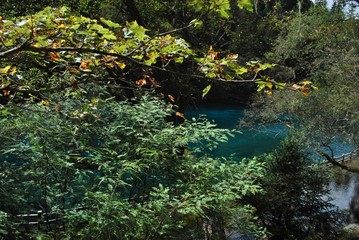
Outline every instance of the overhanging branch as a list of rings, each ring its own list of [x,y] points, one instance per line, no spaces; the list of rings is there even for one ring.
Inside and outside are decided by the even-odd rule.
[[[80,48],[66,47],[54,48],[42,47],[26,46],[22,48],[23,51],[42,52],[47,52],[45,53],[54,52],[72,52],[87,53],[91,53],[103,55],[116,57],[120,59],[143,67],[150,68],[175,75],[178,75],[186,77],[207,80],[220,81],[224,82],[237,83],[245,83],[256,82],[260,79],[256,79],[257,73],[253,79],[239,79],[227,80],[219,77],[217,78],[212,78],[195,74],[187,74],[175,71],[169,70],[168,69],[152,65],[149,65],[142,62],[136,60],[126,55],[116,53],[112,53],[92,48]]]
[[[315,148],[316,151],[322,156],[330,163],[334,166],[338,167],[345,170],[355,173],[359,173],[359,168],[345,165],[335,160],[335,158],[326,153],[322,150],[318,148]]]

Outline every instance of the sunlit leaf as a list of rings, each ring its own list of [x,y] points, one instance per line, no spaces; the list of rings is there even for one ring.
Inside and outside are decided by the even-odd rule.
[[[248,69],[244,67],[240,67],[240,66],[236,68],[235,67],[235,72],[237,75],[241,75],[248,72]]]
[[[242,9],[245,9],[249,11],[253,11],[253,5],[251,0],[238,0],[238,7]]]
[[[112,49],[117,53],[121,53],[120,54],[125,52],[126,50],[126,45],[119,45],[121,46],[116,46]]]
[[[11,68],[7,73],[7,74],[11,75],[15,75],[13,74],[16,73],[17,68],[15,67]]]
[[[224,18],[229,18],[230,5],[229,0],[219,0],[218,3],[218,7],[217,12],[219,12],[220,16]]]
[[[112,28],[117,28],[121,27],[121,25],[117,23],[115,23],[109,20],[103,19],[105,18],[100,18],[100,21],[108,26]]]
[[[217,76],[216,73],[212,72],[210,72],[204,75],[208,78],[215,78]]]
[[[66,29],[68,27],[62,23],[63,24],[61,24],[57,27],[60,29]]]
[[[175,100],[173,96],[172,95],[168,95],[168,97],[171,102],[175,102]]]
[[[3,68],[0,68],[0,73],[3,74],[7,74],[11,67],[10,65]]]
[[[123,69],[127,66],[126,65],[124,62],[118,61],[114,61],[117,66],[121,69]]]
[[[107,34],[103,35],[103,39],[104,38],[108,40],[117,40],[116,36],[112,34]]]
[[[136,81],[136,84],[140,86],[142,86],[146,84],[148,82],[144,79],[140,79]]]
[[[227,57],[227,59],[234,60],[238,59],[238,56],[240,55],[236,54],[229,54]]]
[[[55,52],[50,52],[48,53],[52,60],[54,61],[58,61],[60,58],[60,54]]]
[[[138,25],[137,21],[134,21],[128,24],[128,26],[129,30],[132,31],[135,36],[138,40],[142,41],[148,36],[144,33],[148,30],[143,27],[139,25]]]
[[[310,81],[304,81],[297,83],[301,85],[304,86],[310,85],[314,84]]]
[[[258,66],[259,70],[265,70],[269,68],[271,68],[277,65],[275,64],[271,64],[267,63],[263,64],[259,63]]]
[[[3,96],[7,96],[10,95],[10,90],[3,90]]]
[[[204,98],[209,92],[212,86],[211,84],[209,85],[205,88],[203,89],[202,94],[202,98]]]
[[[39,103],[45,106],[49,106],[50,104],[51,103],[47,100],[43,100]]]
[[[81,70],[86,71],[91,71],[89,68],[89,67],[91,63],[91,61],[89,60],[82,60],[80,67]]]
[[[263,90],[266,86],[265,82],[263,81],[257,81],[257,91],[259,92]]]

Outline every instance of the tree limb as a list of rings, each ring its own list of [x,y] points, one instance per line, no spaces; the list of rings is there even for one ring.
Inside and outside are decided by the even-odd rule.
[[[112,53],[91,48],[82,48],[64,47],[56,48],[40,47],[36,47],[29,45],[24,47],[21,49],[25,51],[42,52],[72,52],[87,53],[91,53],[103,55],[116,57],[123,60],[145,67],[154,69],[160,71],[176,75],[199,79],[219,81],[235,83],[241,83],[256,82],[260,79],[238,79],[228,80],[221,78],[211,78],[195,74],[188,74],[174,71],[161,67],[146,64],[142,62],[136,60],[126,55],[116,53]],[[255,77],[258,75],[256,73]]]
[[[338,167],[345,170],[355,173],[359,173],[359,168],[355,167],[349,166],[342,164],[335,160],[335,158],[326,153],[322,150],[318,148],[315,148],[315,149],[321,156],[325,157],[326,160],[334,166]]]

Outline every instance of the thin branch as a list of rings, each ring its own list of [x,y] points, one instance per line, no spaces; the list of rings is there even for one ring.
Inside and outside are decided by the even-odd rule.
[[[359,168],[351,166],[349,166],[342,164],[335,160],[335,158],[326,153],[322,150],[321,149],[316,147],[315,150],[316,151],[322,156],[330,163],[334,166],[335,166],[348,171],[351,172],[355,173],[359,173]]]
[[[195,74],[188,74],[175,71],[169,70],[165,68],[146,64],[142,62],[136,60],[126,55],[116,53],[112,53],[91,48],[81,48],[65,47],[55,48],[41,47],[27,46],[21,49],[25,51],[42,52],[72,52],[87,53],[91,53],[110,56],[117,57],[120,59],[145,67],[168,73],[175,75],[178,75],[193,78],[207,80],[221,81],[226,82],[237,83],[241,83],[256,82],[260,79],[240,79],[228,80],[221,78],[211,78]],[[255,76],[257,76],[257,72]]]
[[[176,29],[170,30],[166,32],[160,33],[155,35],[155,37],[162,36],[176,32],[181,31],[185,29],[190,28],[190,27],[195,25],[198,21],[199,20],[196,20],[192,21],[187,25]]]
[[[111,56],[116,57],[125,61],[139,65],[143,67],[154,69],[159,71],[168,73],[173,75],[205,80],[217,81],[229,83],[254,83],[260,81],[257,77],[258,73],[256,73],[252,79],[233,79],[229,80],[221,78],[222,77],[213,78],[195,74],[190,74],[174,71],[161,67],[146,64],[142,62],[136,60],[126,55],[116,53],[112,53],[92,48],[87,48],[65,47],[56,48],[44,47],[39,47],[31,46],[29,41],[28,41],[20,45],[4,52],[0,52],[0,58],[4,58],[19,52],[22,51],[43,52],[47,53],[52,52],[69,52],[88,53],[92,53],[107,56]],[[30,90],[12,89],[19,92],[23,92],[34,93],[47,91],[48,92],[62,90],[58,88],[51,88],[53,89],[39,90]],[[0,89],[1,90],[11,90],[9,87]],[[279,84],[273,80],[271,81],[274,85]],[[68,85],[64,88],[69,87]]]
[[[0,88],[0,91],[7,90],[13,92],[36,94],[46,93],[57,92],[65,89],[68,88],[75,87],[71,83],[57,87],[50,88],[32,89],[26,88],[20,89],[12,86],[8,86]],[[91,82],[108,80],[126,82],[124,83],[129,83],[129,82],[123,79],[111,78],[88,78],[88,79],[81,81],[75,83],[78,85],[84,84],[90,82]],[[114,85],[106,84],[107,86],[111,86],[123,89],[131,89],[131,90],[140,88],[140,86],[127,87],[119,85]]]
[[[18,53],[24,49],[24,47],[25,49],[28,43],[29,45],[29,41],[26,41],[22,43],[17,46],[15,46],[15,47],[5,51],[1,52],[0,53],[0,58],[7,58],[12,55],[14,55]]]
[[[34,37],[34,32],[33,27],[30,34],[30,35],[27,40],[15,47],[10,49],[3,52],[0,52],[0,59],[3,58],[7,58],[12,55],[14,55],[18,53],[24,49],[31,44],[32,40]]]
[[[130,56],[138,50],[145,46],[149,43],[154,39],[157,37],[166,35],[172,33],[176,32],[181,31],[190,27],[194,25],[197,21],[192,21],[187,25],[183,27],[171,30],[166,32],[160,33],[157,34],[151,37],[150,39],[143,43],[139,46],[124,56]]]

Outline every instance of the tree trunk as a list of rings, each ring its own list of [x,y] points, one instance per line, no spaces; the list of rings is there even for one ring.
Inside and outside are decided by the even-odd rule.
[[[124,0],[124,2],[123,2],[127,8],[128,12],[130,16],[130,21],[137,21],[138,24],[142,26],[145,26],[144,22],[138,9],[134,0]]]

